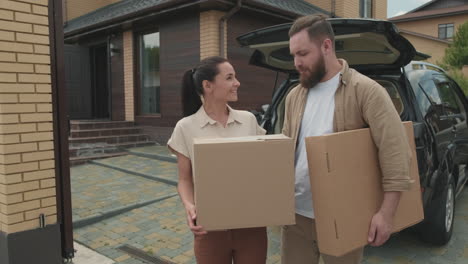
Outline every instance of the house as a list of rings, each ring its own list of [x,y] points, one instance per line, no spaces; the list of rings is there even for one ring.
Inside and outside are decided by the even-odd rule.
[[[235,109],[260,110],[262,105],[270,102],[275,83],[279,83],[286,76],[248,65],[251,51],[238,45],[235,39],[239,35],[258,28],[292,21],[299,16],[318,13],[330,15],[332,11],[338,15],[354,17],[368,16],[385,18],[386,10],[386,0],[329,1],[279,0],[234,0],[228,1],[212,0],[198,1],[178,0],[124,0],[120,1],[66,0],[64,11],[66,23],[64,29],[66,46],[65,62],[66,66],[70,116],[71,120],[84,119],[122,120],[133,121],[137,125],[146,127],[146,132],[160,142],[165,143],[176,123],[182,116],[180,85],[183,73],[207,56],[220,55],[227,57],[235,68],[241,84],[239,91],[239,102],[232,104]],[[334,8],[328,8],[327,2],[336,3]]]
[[[456,32],[458,26],[468,21],[468,0],[433,0],[403,15],[389,18],[389,21],[395,23],[400,30],[403,36],[407,38],[414,45],[418,51],[432,56],[428,61],[434,63],[441,62],[447,48]]]
[[[308,2],[329,12],[330,12],[331,16],[350,18],[372,18],[386,20],[387,18],[387,0],[306,0]]]

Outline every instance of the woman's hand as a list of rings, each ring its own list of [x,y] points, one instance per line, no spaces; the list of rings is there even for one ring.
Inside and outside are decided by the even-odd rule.
[[[204,230],[202,226],[197,226],[196,223],[196,209],[194,205],[188,205],[187,207],[186,205],[187,223],[191,231],[196,235],[203,235],[207,234],[207,231]]]

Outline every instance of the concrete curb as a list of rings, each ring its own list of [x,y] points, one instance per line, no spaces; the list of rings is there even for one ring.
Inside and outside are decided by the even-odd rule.
[[[127,150],[128,153],[133,155],[148,158],[155,159],[159,160],[173,163],[177,163],[177,158],[175,157],[157,154],[141,152],[131,150]]]
[[[79,228],[92,224],[96,223],[101,221],[118,215],[144,206],[171,198],[178,195],[179,194],[176,193],[168,195],[159,198],[144,202],[135,203],[127,206],[114,209],[107,211],[81,219],[77,220],[78,221],[73,221],[73,228]]]
[[[114,165],[107,164],[99,161],[97,160],[93,160],[89,162],[89,163],[109,168],[120,171],[126,173],[146,178],[152,180],[157,181],[168,184],[173,186],[177,186],[177,181],[152,175],[138,172],[124,168]]]

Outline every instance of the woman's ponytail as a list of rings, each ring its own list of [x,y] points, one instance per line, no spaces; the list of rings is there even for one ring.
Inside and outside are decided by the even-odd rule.
[[[182,103],[183,115],[184,117],[189,116],[197,112],[200,107],[202,106],[202,102],[200,96],[202,95],[198,93],[193,77],[193,70],[189,70],[184,73],[182,85]]]

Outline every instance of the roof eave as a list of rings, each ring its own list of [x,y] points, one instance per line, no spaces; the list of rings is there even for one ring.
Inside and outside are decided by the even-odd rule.
[[[447,40],[441,39],[431,36],[415,32],[407,30],[404,30],[400,29],[400,33],[407,34],[418,37],[434,41],[439,42],[446,44],[451,44],[452,42]]]
[[[139,19],[146,16],[149,16],[176,11],[187,7],[197,5],[202,2],[211,1],[209,0],[174,0],[172,1],[166,2],[146,9],[131,13],[105,21],[71,31],[67,32],[64,32],[64,37],[66,40],[74,37],[81,34],[86,33],[92,33],[103,30],[115,27],[125,23],[131,22]]]
[[[421,20],[431,18],[445,17],[448,16],[464,14],[468,14],[468,10],[462,10],[460,11],[455,11],[447,13],[443,13],[430,15],[426,15],[414,17],[406,18],[393,18],[387,19],[390,21],[394,23],[399,22],[403,22]]]
[[[108,29],[111,29],[119,26],[142,18],[142,17],[159,15],[160,14],[167,13],[183,9],[188,7],[210,2],[217,2],[234,6],[236,2],[227,0],[174,0],[136,12],[131,13],[105,21],[64,33],[65,40],[70,40],[82,34],[89,34]],[[259,11],[261,10],[257,8],[261,8],[262,13],[266,13],[274,16],[283,18],[291,21],[304,14],[292,12],[276,7],[249,0],[244,0],[242,4],[244,8]],[[331,14],[327,11],[316,8],[320,12],[329,15]]]

